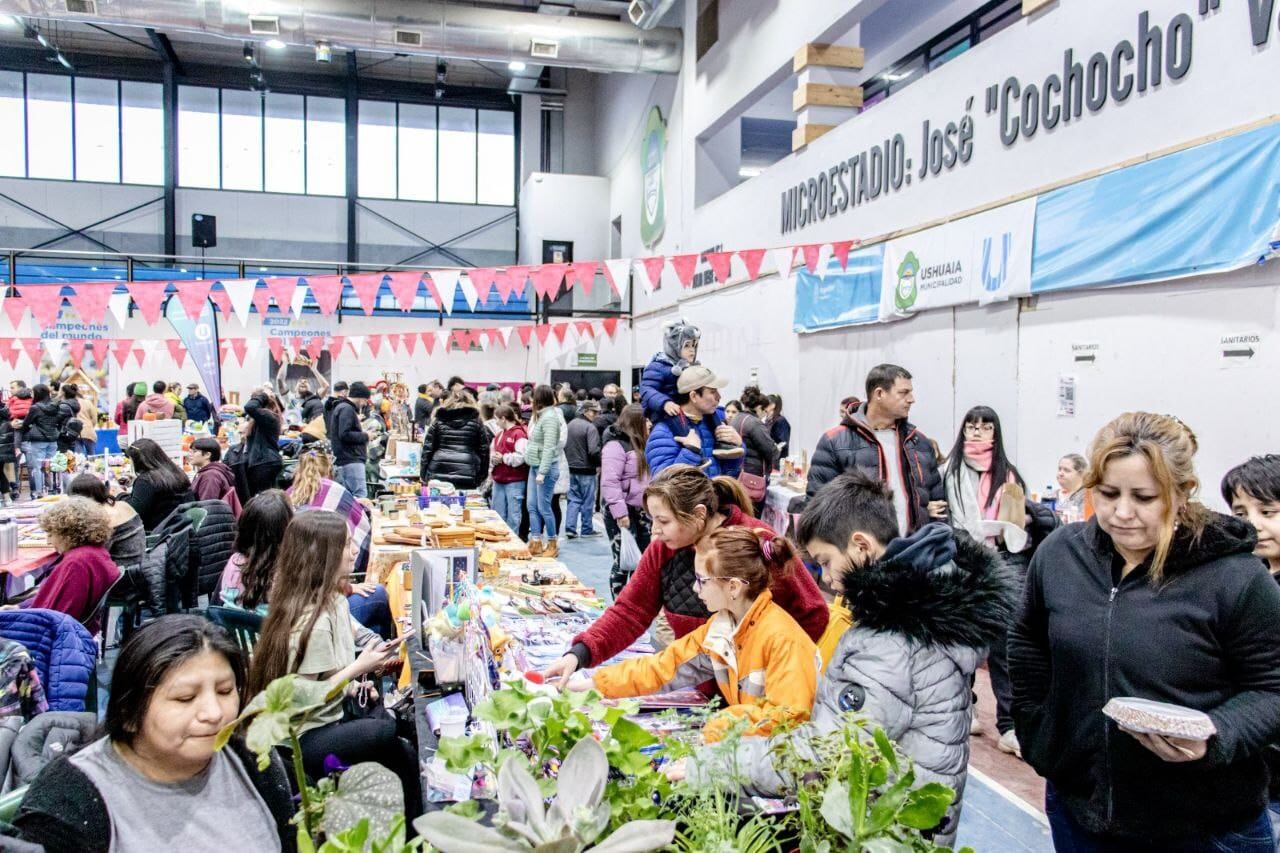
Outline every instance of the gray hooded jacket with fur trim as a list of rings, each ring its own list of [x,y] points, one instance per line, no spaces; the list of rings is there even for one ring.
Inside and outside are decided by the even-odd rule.
[[[819,682],[811,722],[783,736],[803,742],[839,728],[846,713],[861,715],[882,728],[915,764],[918,783],[941,782],[956,790],[956,799],[934,837],[935,843],[951,847],[955,839],[968,764],[971,708],[970,678],[992,641],[1005,635],[1013,604],[1011,577],[995,551],[940,523],[930,524],[908,537],[892,541],[882,558],[867,568],[848,571],[844,579],[845,594],[855,625],[845,632]],[[774,766],[769,739],[743,738],[732,757],[713,747],[704,748],[686,766],[690,780],[737,779],[751,795],[776,796],[793,786]]]

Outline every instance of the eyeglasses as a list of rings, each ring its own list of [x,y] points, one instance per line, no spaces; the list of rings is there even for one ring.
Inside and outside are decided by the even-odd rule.
[[[966,435],[994,435],[995,428],[994,424],[985,422],[979,423],[971,423],[965,423],[963,430]]]
[[[695,591],[700,591],[708,582],[724,580],[724,578],[697,575],[695,573],[694,582],[694,587]]]

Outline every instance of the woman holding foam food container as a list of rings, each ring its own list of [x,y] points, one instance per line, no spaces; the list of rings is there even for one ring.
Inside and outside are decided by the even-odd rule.
[[[1247,522],[1210,511],[1193,500],[1199,484],[1192,463],[1198,445],[1192,432],[1174,417],[1138,412],[1121,415],[1101,430],[1093,442],[1085,486],[1092,491],[1096,515],[1091,521],[1067,525],[1049,536],[1031,561],[1022,607],[1009,636],[1008,652],[1013,691],[1013,712],[1024,758],[1047,780],[1046,807],[1057,851],[1274,851],[1267,811],[1267,775],[1262,748],[1280,739],[1280,589],[1252,552],[1256,536]]]

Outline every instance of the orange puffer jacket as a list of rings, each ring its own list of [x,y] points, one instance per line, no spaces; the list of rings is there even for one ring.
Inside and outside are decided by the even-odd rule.
[[[747,735],[767,735],[776,723],[784,721],[805,722],[814,703],[819,665],[816,645],[790,615],[773,601],[767,590],[759,596],[741,622],[735,625],[731,615],[723,611],[661,652],[597,669],[594,674],[594,687],[607,698],[630,697],[695,686],[713,677],[729,707],[711,718],[703,731],[707,742],[719,741],[739,718],[751,722]]]

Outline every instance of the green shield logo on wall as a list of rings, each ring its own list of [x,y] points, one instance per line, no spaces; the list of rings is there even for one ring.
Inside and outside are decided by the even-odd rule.
[[[665,225],[665,204],[663,184],[663,160],[666,144],[666,125],[659,107],[653,106],[646,121],[641,144],[641,163],[643,188],[641,218],[641,237],[645,246],[651,248],[662,236]]]
[[[898,280],[895,292],[895,305],[900,310],[910,309],[915,303],[918,296],[918,288],[917,279],[920,269],[920,264],[913,252],[908,252],[897,271]]]

